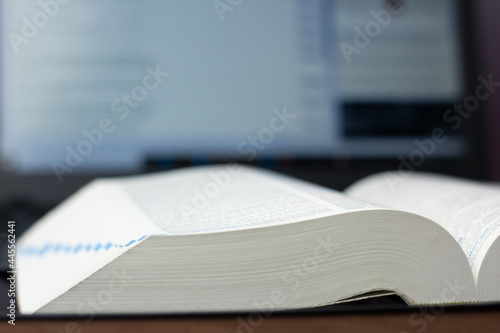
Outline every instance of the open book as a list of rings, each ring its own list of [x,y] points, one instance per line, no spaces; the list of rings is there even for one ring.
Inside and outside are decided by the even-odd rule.
[[[18,244],[17,265],[18,304],[22,313],[159,313],[246,311],[270,311],[320,306],[375,293],[394,292],[412,305],[499,301],[500,294],[500,187],[432,175],[414,174],[395,185],[384,174],[374,175],[358,182],[342,193],[260,169],[230,164],[225,166],[199,167],[147,175],[96,180],[87,185],[40,220],[22,236]]]

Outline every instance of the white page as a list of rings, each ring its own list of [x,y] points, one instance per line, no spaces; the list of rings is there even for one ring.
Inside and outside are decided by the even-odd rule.
[[[426,217],[442,225],[459,243],[468,259],[476,279],[483,259],[489,247],[500,234],[500,187],[496,185],[483,184],[444,176],[417,173],[407,177],[399,178],[400,182],[395,182],[396,173],[385,173],[369,177],[355,184],[345,191],[349,195],[390,207],[416,213]]]
[[[29,313],[46,302],[61,294],[138,243],[149,235],[162,233],[130,200],[119,187],[105,180],[98,180],[87,186],[41,219],[22,236],[18,243],[16,268],[18,272],[17,286],[20,291],[18,296],[22,312]]]
[[[337,214],[360,209],[372,208],[375,206],[348,197],[341,193],[275,174],[252,168],[229,164],[224,166],[214,167],[201,167],[167,173],[161,173],[122,180],[119,181],[132,199],[161,230],[168,234],[187,234],[223,231],[288,223]]]

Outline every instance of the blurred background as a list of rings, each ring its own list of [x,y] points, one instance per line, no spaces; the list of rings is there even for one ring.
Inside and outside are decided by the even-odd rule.
[[[500,181],[500,92],[500,50],[499,1],[409,0],[209,0],[105,0],[1,0],[0,5],[1,24],[0,157],[0,221],[16,220],[19,234],[44,213],[94,177],[134,174],[232,161],[264,167],[340,190],[366,175],[385,170],[430,171],[483,180]],[[2,266],[6,263],[7,250],[1,250]]]

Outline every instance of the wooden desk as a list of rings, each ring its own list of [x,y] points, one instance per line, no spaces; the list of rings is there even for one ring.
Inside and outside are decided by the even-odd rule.
[[[16,319],[16,326],[9,325],[4,319],[0,324],[0,332],[62,332],[73,333],[96,332],[131,332],[159,332],[163,331],[171,333],[179,332],[248,333],[281,332],[293,333],[314,332],[392,332],[396,333],[407,332],[427,333],[434,332],[500,332],[500,304],[484,306],[453,307],[444,309],[434,308],[418,308],[374,310],[365,309],[360,311],[341,311],[302,313],[276,313],[266,317],[261,314],[250,314],[187,316],[162,316],[134,317],[128,318],[118,317],[96,318],[87,323],[84,319],[72,318]]]

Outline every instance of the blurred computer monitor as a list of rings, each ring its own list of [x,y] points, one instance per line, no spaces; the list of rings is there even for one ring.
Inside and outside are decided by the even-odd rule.
[[[316,161],[367,161],[362,170],[375,170],[377,161],[390,161],[394,167],[402,157],[420,149],[428,160],[461,161],[468,159],[472,139],[464,128],[455,129],[450,109],[466,95],[468,64],[465,44],[463,2],[453,0],[389,1],[308,0],[196,1],[173,0],[117,1],[22,0],[1,2],[1,95],[0,152],[4,178],[47,177],[59,182],[82,176],[94,177],[106,174],[143,172],[152,166],[167,167],[182,159],[196,163],[235,160],[251,163],[289,161],[310,165]],[[431,138],[435,129],[442,129],[446,139],[427,151],[415,143]]]

